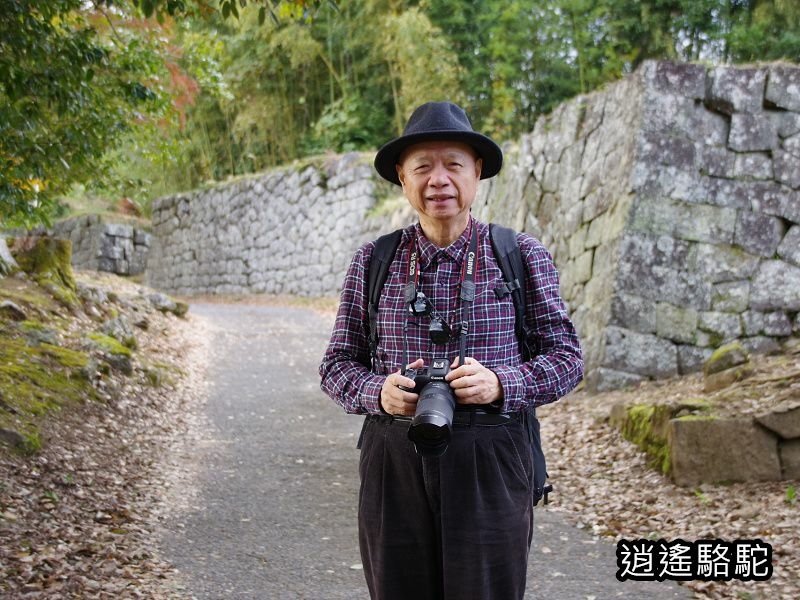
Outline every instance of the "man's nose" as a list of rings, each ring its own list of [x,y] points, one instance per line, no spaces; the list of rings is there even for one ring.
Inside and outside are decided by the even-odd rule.
[[[443,164],[439,164],[434,166],[431,172],[429,181],[430,185],[437,187],[441,187],[449,184],[450,180],[448,171]]]

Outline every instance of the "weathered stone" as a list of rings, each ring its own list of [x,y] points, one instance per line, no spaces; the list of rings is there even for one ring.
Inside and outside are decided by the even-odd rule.
[[[772,158],[765,153],[757,152],[737,155],[734,164],[733,174],[734,178],[761,179],[765,180],[774,178]]]
[[[800,224],[800,193],[780,184],[772,182],[753,182],[750,187],[750,204],[752,212],[759,212],[784,218]]]
[[[761,262],[753,279],[751,294],[751,308],[758,310],[781,310],[796,311],[800,310],[800,267],[778,260],[767,260]]]
[[[644,298],[623,293],[614,294],[611,305],[611,318],[608,324],[644,333],[656,333],[656,311],[654,302]]]
[[[692,309],[688,309],[671,305],[666,303],[658,303],[656,306],[656,333],[659,337],[682,343],[690,343],[694,342],[698,321],[698,312]]]
[[[679,201],[658,199],[641,199],[635,206],[631,216],[630,228],[635,231],[675,237],[682,240],[713,243],[732,243],[737,211],[731,208],[699,204],[691,204]]]
[[[800,157],[793,155],[788,152],[781,150],[774,150],[773,155],[774,175],[776,180],[796,190],[800,189]]]
[[[15,321],[24,321],[27,317],[27,313],[17,304],[10,300],[2,300],[0,303],[0,316]]]
[[[767,257],[773,257],[785,233],[785,225],[780,218],[749,211],[739,211],[736,222],[736,227],[734,237],[734,243],[744,249],[751,254]]]
[[[763,333],[766,321],[766,313],[755,311],[746,311],[741,316],[743,331],[744,335],[749,336],[755,336]]]
[[[15,261],[8,248],[6,239],[0,235],[0,277],[11,274],[19,268]]]
[[[800,225],[794,225],[789,230],[784,237],[777,249],[777,253],[780,258],[796,266],[800,267]]]
[[[765,94],[765,99],[768,103],[780,108],[791,111],[800,112],[800,68],[793,65],[774,65],[769,68]]]
[[[709,393],[724,389],[740,382],[746,379],[752,375],[754,371],[750,365],[742,365],[719,372],[704,376],[703,388],[704,392]]]
[[[737,69],[726,67],[718,67],[711,70],[708,77],[705,101],[716,110],[728,114],[732,114],[736,112],[756,112],[760,110],[762,105],[766,80],[766,72],[759,69]]]
[[[698,154],[697,166],[701,173],[718,178],[734,178],[737,171],[736,165],[738,154],[729,150],[725,147],[717,146],[704,146],[699,149]],[[713,204],[726,206],[728,204],[723,201],[714,201]]]
[[[659,91],[667,93],[677,93],[691,99],[701,99],[705,98],[706,78],[706,68],[700,65],[663,61],[654,63],[652,71],[646,72],[646,76],[653,79],[656,87]]]
[[[4,443],[15,448],[22,448],[25,444],[25,437],[18,432],[12,429],[0,428],[0,442]]]
[[[128,348],[137,348],[137,341],[135,335],[131,326],[127,319],[123,317],[118,317],[107,321],[101,327],[101,331],[105,334],[117,340],[124,346]]]
[[[699,316],[698,328],[712,335],[712,344],[717,345],[728,342],[735,339],[741,335],[742,331],[741,322],[739,316],[735,314],[711,311],[701,312]]]
[[[782,470],[783,478],[790,480],[796,480],[800,479],[800,440],[782,441],[779,446],[779,452]]]
[[[617,275],[618,290],[622,292],[640,296],[655,301],[665,301],[677,306],[681,305],[700,310],[707,310],[711,307],[712,285],[706,279],[692,272],[682,271],[656,266],[649,268],[646,263],[621,261]]]
[[[133,239],[133,227],[130,225],[115,223],[107,223],[104,228],[106,235],[111,236],[129,239]]]
[[[587,378],[587,386],[592,390],[596,392],[601,392],[619,389],[638,385],[644,379],[641,375],[610,369],[604,367],[600,367],[592,370]]]
[[[764,316],[764,323],[761,333],[762,333],[768,336],[785,337],[792,334],[792,323],[786,313],[779,311],[775,312],[767,313]]]
[[[725,245],[697,244],[689,251],[688,264],[691,271],[698,273],[707,280],[713,283],[728,281],[736,281],[750,278],[755,272],[759,264],[759,259],[748,254],[738,247]]]
[[[764,336],[758,336],[754,337],[740,338],[742,345],[748,352],[756,354],[770,354],[781,350],[781,344],[773,338]]]
[[[758,426],[750,419],[720,419],[697,417],[687,417],[671,420],[669,430],[671,477],[677,485],[692,486],[704,483],[717,483],[751,481],[774,481],[782,479],[781,468],[776,437]]]
[[[711,356],[703,366],[703,371],[706,376],[721,372],[734,367],[748,363],[749,359],[749,355],[738,342],[734,342],[722,346],[713,352]]]
[[[724,282],[714,284],[712,295],[712,310],[720,312],[742,313],[746,310],[749,304],[750,284],[748,280]]]
[[[643,334],[615,327],[608,327],[606,335],[606,355],[603,366],[612,369],[646,376],[663,377],[677,374],[677,351],[674,344],[652,335]]]
[[[761,425],[772,431],[784,439],[800,439],[800,398],[779,406],[767,413],[757,416],[756,419]]]
[[[778,148],[779,142],[775,122],[761,114],[732,114],[731,127],[727,146],[732,150],[739,152],[751,152],[768,151]]]
[[[680,374],[686,374],[701,371],[705,362],[709,359],[713,351],[709,348],[699,347],[692,345],[678,345],[678,370]]]

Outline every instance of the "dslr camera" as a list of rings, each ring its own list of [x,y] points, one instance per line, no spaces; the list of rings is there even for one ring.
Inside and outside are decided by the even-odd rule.
[[[418,369],[406,369],[403,375],[415,381],[414,388],[409,390],[419,395],[415,413],[408,431],[408,437],[414,443],[417,453],[424,456],[441,456],[446,450],[450,441],[455,403],[455,396],[445,377],[450,370],[447,358],[434,358],[431,365]]]

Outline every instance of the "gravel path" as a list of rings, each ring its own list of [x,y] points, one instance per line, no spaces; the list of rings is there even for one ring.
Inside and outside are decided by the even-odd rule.
[[[186,472],[194,472],[193,493],[187,492],[185,506],[169,518],[162,540],[163,556],[178,567],[185,590],[198,599],[302,598],[326,600],[367,598],[357,544],[355,507],[358,487],[356,438],[362,418],[345,414],[319,390],[316,370],[330,332],[331,317],[304,309],[269,306],[198,304],[191,307],[192,314],[206,320],[212,340],[208,395],[199,423],[206,423],[184,467]],[[670,583],[617,582],[614,544],[569,525],[564,517],[545,508],[537,508],[534,542],[530,560],[528,598],[600,599],[617,597],[658,599],[692,597],[688,590]]]

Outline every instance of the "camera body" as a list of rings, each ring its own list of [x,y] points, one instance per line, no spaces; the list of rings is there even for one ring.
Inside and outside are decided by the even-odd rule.
[[[455,407],[455,395],[444,377],[450,372],[449,361],[445,358],[434,358],[430,366],[419,369],[407,369],[403,375],[415,381],[413,392],[419,394],[419,397],[414,416],[408,431],[408,437],[415,445],[416,451],[423,456],[441,456],[446,450],[451,437],[453,414]]]

